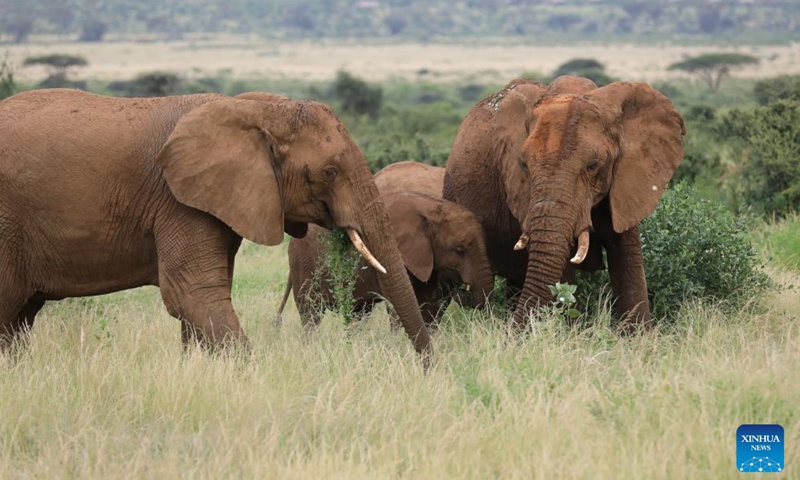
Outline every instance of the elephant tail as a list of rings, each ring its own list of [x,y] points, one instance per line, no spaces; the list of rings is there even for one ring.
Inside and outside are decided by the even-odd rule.
[[[275,326],[278,327],[282,326],[283,321],[283,317],[282,315],[292,289],[291,278],[287,278],[287,282],[279,308],[275,320]]]

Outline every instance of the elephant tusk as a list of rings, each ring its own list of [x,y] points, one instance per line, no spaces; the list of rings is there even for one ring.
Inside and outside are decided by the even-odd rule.
[[[517,243],[514,245],[513,249],[516,251],[524,249],[527,247],[529,240],[529,235],[527,234],[522,234],[519,239]]]
[[[387,273],[386,269],[382,266],[365,245],[358,232],[352,229],[346,229],[348,236],[356,249],[373,268],[384,274]]]
[[[575,256],[569,261],[574,264],[579,264],[583,262],[588,252],[589,246],[589,231],[584,229],[579,236],[578,241],[578,248]]]
[[[471,286],[470,284],[466,284],[466,291],[470,292],[469,291],[471,290]]]

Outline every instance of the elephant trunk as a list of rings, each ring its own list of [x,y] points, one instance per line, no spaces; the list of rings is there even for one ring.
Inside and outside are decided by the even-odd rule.
[[[562,211],[564,204],[560,202],[543,201],[537,203],[531,211],[529,218],[530,224],[527,271],[522,291],[513,316],[514,325],[524,327],[529,313],[538,306],[549,304],[553,297],[548,287],[560,281],[574,241],[575,216]]]
[[[416,351],[422,355],[427,366],[432,352],[429,334],[423,322],[419,307],[408,275],[397,245],[388,217],[378,196],[378,191],[371,179],[365,183],[363,191],[358,192],[362,202],[359,206],[360,211],[358,215],[365,243],[378,262],[385,267],[387,273],[377,273],[384,294],[395,310],[406,333],[411,340]]]
[[[494,287],[494,276],[488,263],[488,258],[485,264],[472,281],[467,282],[474,290],[473,294],[475,298],[473,308],[484,308],[490,300]]]

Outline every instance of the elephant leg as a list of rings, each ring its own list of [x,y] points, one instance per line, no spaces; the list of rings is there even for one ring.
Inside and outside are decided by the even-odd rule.
[[[443,299],[438,301],[431,301],[420,305],[422,317],[427,327],[431,329],[435,329],[439,326],[441,318],[449,303]]]
[[[29,331],[33,326],[37,314],[45,304],[45,300],[33,298],[29,300],[25,305],[17,318],[17,320],[22,330]]]
[[[313,280],[309,279],[302,282],[301,286],[296,289],[293,288],[295,303],[303,326],[307,328],[317,327],[320,323],[321,317],[325,307],[325,303],[322,298],[323,294],[314,289]]]
[[[240,326],[231,301],[232,258],[241,240],[233,231],[216,219],[199,211],[193,211],[181,216],[180,221],[167,221],[157,225],[156,242],[159,261],[159,285],[164,303],[169,313],[182,322],[182,340],[186,346],[196,342],[205,347],[215,349],[233,344],[249,347],[249,343]]]
[[[647,328],[651,326],[651,321],[647,291],[647,287],[638,227],[634,227],[622,233],[612,235],[610,242],[606,243],[607,258],[613,297],[621,319],[621,327],[624,332],[631,333],[642,327]]]
[[[19,334],[24,331],[28,325],[32,324],[35,311],[30,317],[30,322],[28,322],[27,308],[29,300],[34,292],[26,292],[13,266],[7,259],[0,257],[0,352],[9,349]]]

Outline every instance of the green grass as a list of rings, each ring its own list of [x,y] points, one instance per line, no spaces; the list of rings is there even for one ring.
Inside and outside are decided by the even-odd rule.
[[[795,213],[784,219],[771,221],[751,234],[752,241],[761,248],[769,260],[787,269],[800,273],[800,215]]]
[[[0,359],[0,478],[587,478],[735,478],[735,429],[742,423],[780,422],[786,430],[786,472],[776,478],[795,478],[800,460],[799,384],[792,379],[800,378],[800,294],[795,290],[776,291],[759,300],[759,307],[730,316],[701,304],[685,305],[675,325],[633,338],[620,337],[608,329],[608,312],[601,312],[589,329],[571,329],[551,319],[526,338],[508,334],[505,316],[451,309],[435,337],[436,363],[426,376],[405,335],[391,331],[383,308],[364,322],[345,326],[342,317],[328,313],[317,332],[304,332],[291,301],[282,330],[271,324],[287,274],[285,247],[267,248],[246,244],[238,259],[233,301],[254,346],[252,360],[208,355],[196,350],[182,355],[178,322],[166,315],[156,288],[144,288],[102,297],[68,300],[48,305],[39,316],[26,348]],[[771,274],[781,283],[795,282],[795,276],[775,269]]]

